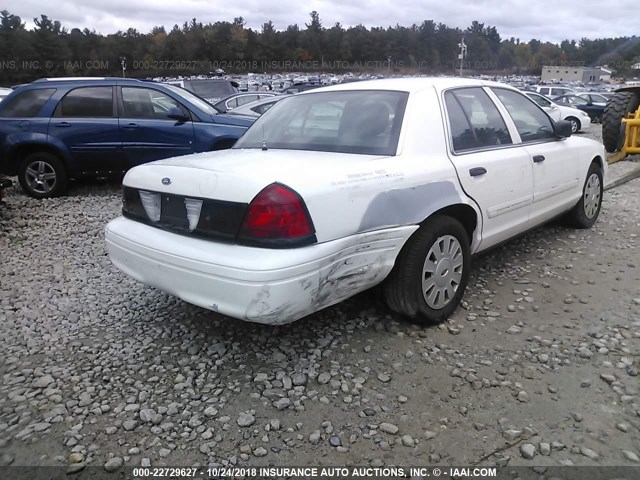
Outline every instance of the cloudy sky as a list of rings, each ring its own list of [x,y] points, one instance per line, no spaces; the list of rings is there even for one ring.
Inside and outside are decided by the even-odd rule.
[[[552,0],[460,0],[456,1],[430,0],[397,0],[391,1],[369,0],[311,0],[305,1],[263,0],[65,0],[58,2],[48,0],[20,0],[4,6],[12,13],[21,16],[29,28],[33,26],[33,18],[43,14],[60,21],[67,27],[89,28],[105,34],[133,27],[144,33],[157,25],[164,25],[167,29],[195,17],[204,23],[227,20],[242,16],[249,27],[258,28],[263,23],[271,19],[279,30],[295,23],[303,27],[310,11],[317,10],[325,27],[330,27],[336,22],[349,26],[361,23],[367,26],[411,25],[429,19],[455,27],[466,28],[474,20],[496,27],[503,38],[515,37],[527,41],[534,38],[555,43],[567,38],[571,39],[628,36],[640,34],[637,0],[615,0],[615,8],[609,8],[603,0],[583,0],[579,2]],[[637,12],[623,14],[619,12]]]

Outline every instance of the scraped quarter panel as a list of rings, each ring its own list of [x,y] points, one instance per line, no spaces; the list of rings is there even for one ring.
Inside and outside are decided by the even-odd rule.
[[[359,228],[360,232],[396,225],[407,225],[419,223],[437,211],[447,206],[460,203],[460,196],[452,182],[434,182],[428,184],[405,188],[398,188],[376,195],[366,209]]]

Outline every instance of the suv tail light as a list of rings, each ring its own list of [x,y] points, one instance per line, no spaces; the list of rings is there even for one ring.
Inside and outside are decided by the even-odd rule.
[[[259,192],[249,205],[247,213],[240,231],[239,238],[243,242],[259,246],[278,247],[289,247],[313,244],[316,240],[314,227],[304,201],[297,192],[282,184],[273,183]]]

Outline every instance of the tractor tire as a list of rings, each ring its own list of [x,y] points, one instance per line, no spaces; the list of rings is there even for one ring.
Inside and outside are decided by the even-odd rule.
[[[635,111],[640,105],[640,90],[627,90],[615,93],[613,97],[607,102],[602,119],[602,127],[603,143],[607,152],[612,152],[619,151],[623,146],[625,134],[625,127],[621,120],[628,114]]]

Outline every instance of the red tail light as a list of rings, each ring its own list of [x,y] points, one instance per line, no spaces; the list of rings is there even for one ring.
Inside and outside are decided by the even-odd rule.
[[[241,239],[269,243],[270,240],[284,240],[287,245],[298,244],[302,241],[306,244],[315,242],[315,231],[304,201],[295,191],[281,184],[274,183],[262,189],[251,202],[243,225],[240,232]]]

